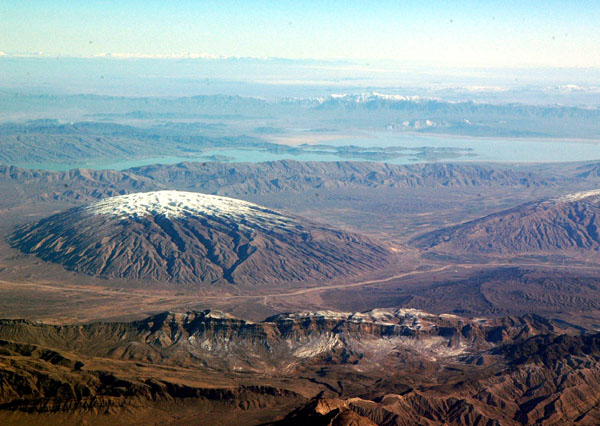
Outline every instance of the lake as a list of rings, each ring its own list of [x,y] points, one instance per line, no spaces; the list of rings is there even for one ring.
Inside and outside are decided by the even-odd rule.
[[[382,132],[328,140],[324,144],[335,146],[386,147],[405,147],[401,157],[384,161],[393,164],[407,164],[437,161],[458,162],[462,161],[501,162],[566,162],[600,160],[600,140],[590,141],[572,140],[475,138],[438,135],[422,135]],[[218,149],[206,151],[200,154],[185,156],[168,156],[137,159],[111,160],[70,163],[16,164],[21,167],[61,171],[76,168],[109,169],[121,170],[133,167],[154,164],[173,164],[185,161],[211,161],[210,156],[222,156],[229,157],[231,161],[257,162],[290,159],[300,161],[342,161],[350,159],[339,156],[334,152],[328,153],[276,153],[263,150],[238,148],[234,149]],[[442,148],[463,149],[452,157],[429,159],[415,155],[419,148]],[[362,161],[353,157],[353,161]]]

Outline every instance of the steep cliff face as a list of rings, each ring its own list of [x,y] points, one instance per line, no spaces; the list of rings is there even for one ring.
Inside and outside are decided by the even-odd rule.
[[[335,277],[359,274],[388,265],[392,258],[392,252],[382,245],[356,234],[331,229],[240,200],[197,193],[174,191],[158,191],[113,197],[84,207],[74,208],[18,229],[10,236],[11,243],[26,253],[33,253],[45,260],[62,264],[68,269],[102,277],[169,282],[193,286],[224,283],[259,286],[276,283],[331,279]]]
[[[521,341],[532,336],[550,333],[558,330],[552,323],[536,316],[475,321],[452,315],[433,315],[413,309],[380,309],[361,313],[345,313],[328,311],[281,314],[258,323],[241,320],[220,312],[210,311],[179,313],[167,312],[139,321],[127,323],[96,323],[80,326],[54,326],[25,321],[11,320],[0,321],[0,339],[30,344],[37,344],[92,356],[178,365],[192,365],[200,359],[203,365],[227,371],[238,370],[275,372],[295,370],[311,360],[326,358],[331,364],[355,364],[364,369],[380,369],[390,364],[402,364],[404,359],[417,358],[424,362],[433,362],[445,359],[465,359],[502,344]]]

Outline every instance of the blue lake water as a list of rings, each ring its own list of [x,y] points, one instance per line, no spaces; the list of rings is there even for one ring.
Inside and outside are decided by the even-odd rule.
[[[382,132],[332,140],[328,140],[322,144],[338,146],[353,145],[363,147],[406,147],[402,157],[388,160],[385,162],[396,164],[407,164],[432,161],[415,155],[420,147],[464,149],[458,157],[444,158],[434,161],[539,162],[551,162],[600,160],[600,140],[590,141],[566,141],[562,140],[469,138],[448,136],[428,136],[409,134],[398,134]],[[40,164],[17,164],[22,167],[56,170],[67,170],[73,168],[112,169],[121,170],[133,167],[154,164],[173,164],[185,161],[209,161],[206,157],[214,155],[230,157],[234,161],[256,162],[289,159],[301,161],[327,161],[350,160],[331,153],[304,153],[300,154],[284,153],[276,153],[255,149],[220,149],[205,152],[197,155],[183,156],[168,156],[138,159],[127,159],[115,161],[104,161],[61,164],[52,163]],[[356,161],[361,159],[351,158]]]
[[[379,147],[392,146],[401,146],[409,148],[431,147],[436,148],[457,148],[470,149],[473,156],[467,156],[447,161],[481,161],[504,162],[551,162],[600,160],[600,139],[591,141],[572,141],[541,139],[514,139],[474,138],[447,136],[438,136],[402,134],[379,133],[360,138],[337,139],[326,143],[337,146],[350,145]],[[389,161],[398,164],[403,164],[415,162],[408,157]]]

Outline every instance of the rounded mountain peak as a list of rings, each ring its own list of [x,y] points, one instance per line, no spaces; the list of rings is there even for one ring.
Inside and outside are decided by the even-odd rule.
[[[84,206],[71,209],[19,228],[9,238],[11,244],[26,253],[32,253],[45,260],[61,264],[67,269],[102,277],[141,281],[157,281],[196,286],[205,284],[278,285],[304,281],[318,282],[344,276],[356,275],[389,265],[392,254],[386,247],[361,235],[333,229],[241,200],[199,193],[175,191],[157,191],[112,197]]]

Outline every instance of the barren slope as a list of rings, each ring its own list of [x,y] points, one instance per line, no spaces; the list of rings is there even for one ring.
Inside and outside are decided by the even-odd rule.
[[[471,252],[511,254],[525,252],[556,252],[568,250],[577,250],[596,251],[600,250],[600,190],[572,194],[562,197],[525,204],[469,222],[423,235],[412,241],[421,248],[432,248],[451,251],[458,250]]]

